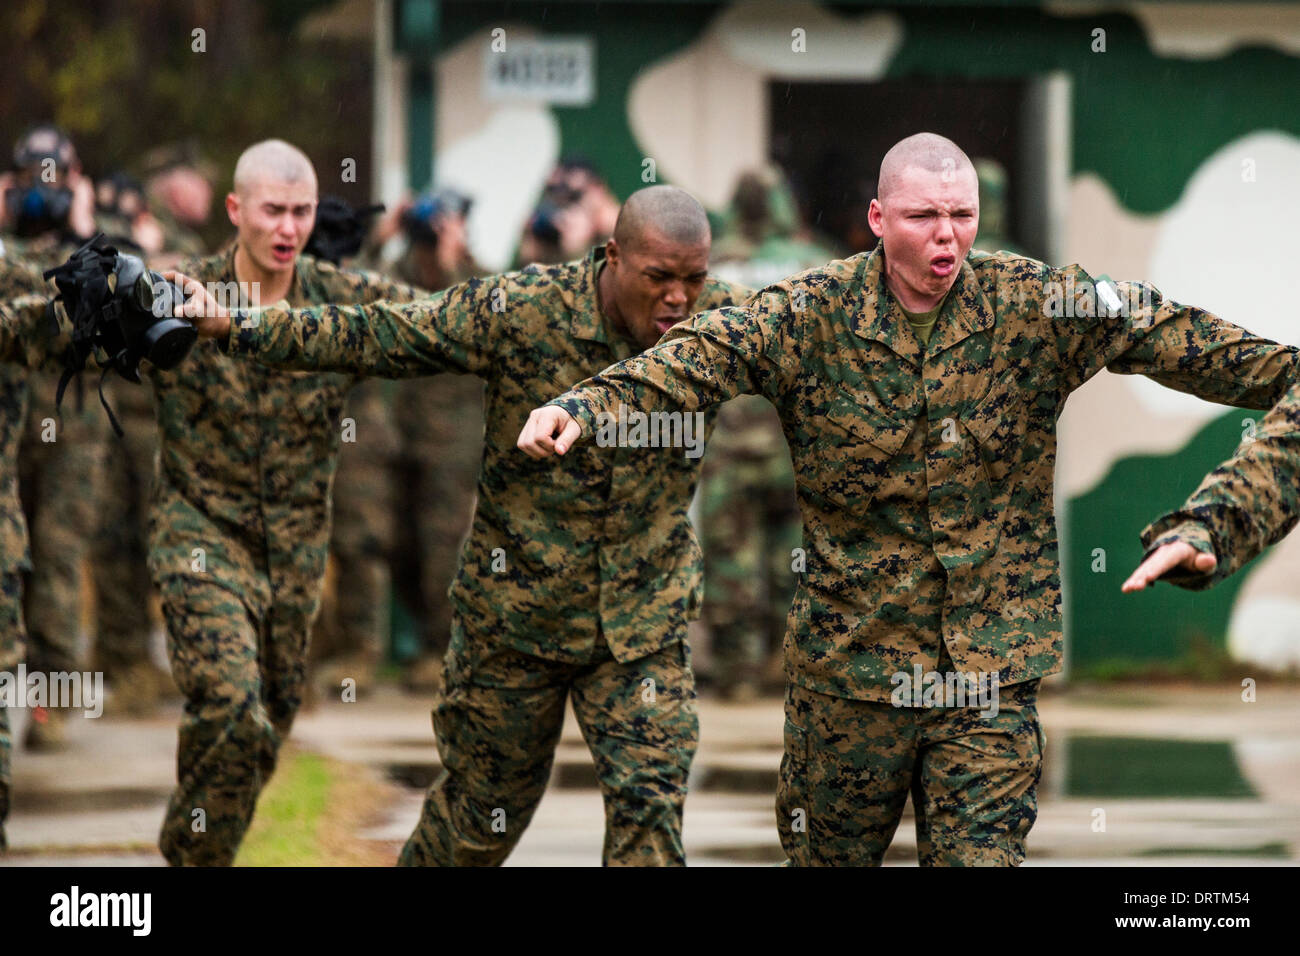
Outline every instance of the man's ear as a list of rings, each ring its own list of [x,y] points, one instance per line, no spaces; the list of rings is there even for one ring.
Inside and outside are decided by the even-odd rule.
[[[870,203],[867,217],[869,226],[874,234],[879,238],[883,236],[883,211],[878,199],[873,198]]]
[[[620,260],[620,251],[617,243],[612,236],[605,244],[605,256],[607,264],[616,265]]]
[[[229,218],[232,223],[237,229],[239,225],[240,205],[238,195],[233,191],[227,194],[225,201],[225,207]]]

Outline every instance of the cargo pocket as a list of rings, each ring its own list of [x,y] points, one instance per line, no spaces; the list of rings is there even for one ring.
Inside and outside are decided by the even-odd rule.
[[[787,716],[784,726],[784,751],[779,771],[777,802],[777,823],[781,842],[789,866],[807,866],[811,864],[810,833],[812,811],[809,798],[812,791],[808,777],[809,766],[807,732],[792,723]]]
[[[816,490],[826,498],[845,507],[862,509],[872,501],[889,474],[888,463],[901,449],[911,434],[914,423],[899,421],[876,409],[863,405],[842,386],[835,392],[823,414],[825,424],[816,447],[819,460],[815,475]]]
[[[991,485],[995,488],[1002,483],[1024,452],[1024,441],[1027,425],[1023,397],[1008,376],[1003,376],[994,386],[978,406],[968,411],[963,418],[963,424],[975,440],[980,458]]]

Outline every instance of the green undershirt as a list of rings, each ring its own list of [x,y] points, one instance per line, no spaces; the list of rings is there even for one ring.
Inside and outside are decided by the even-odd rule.
[[[923,345],[927,344],[939,315],[947,301],[946,295],[935,308],[924,313],[913,313],[902,307],[900,302],[900,308],[917,337]]]

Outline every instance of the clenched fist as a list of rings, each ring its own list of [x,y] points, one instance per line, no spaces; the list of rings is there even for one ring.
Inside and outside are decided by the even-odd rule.
[[[547,405],[532,411],[517,441],[517,447],[534,459],[548,458],[551,454],[563,455],[581,435],[581,428],[577,421],[559,406]]]

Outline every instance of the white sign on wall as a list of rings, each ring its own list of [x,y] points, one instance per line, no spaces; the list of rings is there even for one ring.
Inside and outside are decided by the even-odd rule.
[[[595,94],[594,67],[595,49],[592,37],[549,37],[524,40],[510,39],[505,50],[493,51],[489,45],[484,58],[484,96],[490,101],[527,99],[561,105],[580,106],[591,104]]]

